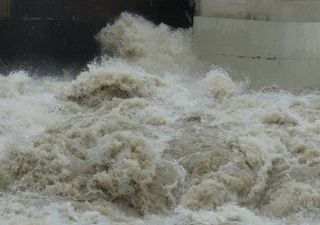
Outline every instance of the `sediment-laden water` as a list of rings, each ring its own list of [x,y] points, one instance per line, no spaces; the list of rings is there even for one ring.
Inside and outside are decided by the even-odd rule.
[[[165,25],[155,26],[141,18],[127,14],[123,14],[114,24],[106,26],[96,37],[105,53],[101,60],[89,64],[87,69],[72,80],[53,78],[36,78],[22,71],[13,72],[8,76],[0,78],[0,224],[21,225],[97,224],[164,225],[244,225],[320,224],[320,92],[303,90],[295,93],[269,88],[252,90],[244,83],[235,82],[221,69],[206,64],[198,59],[192,51],[191,30],[172,30]]]

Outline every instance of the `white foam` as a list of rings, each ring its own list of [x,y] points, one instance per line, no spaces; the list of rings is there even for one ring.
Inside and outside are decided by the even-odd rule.
[[[213,69],[199,63],[191,50],[190,31],[174,31],[163,25],[155,26],[139,17],[124,14],[112,25],[108,25],[98,36],[104,50],[113,48],[114,58],[105,57],[100,63],[93,63],[73,81],[62,82],[52,79],[35,79],[22,72],[15,73],[7,77],[1,77],[0,92],[0,188],[1,192],[0,211],[0,224],[102,224],[167,225],[180,224],[240,225],[320,224],[320,187],[319,176],[320,154],[319,97],[317,92],[294,94],[285,91],[273,90],[252,91],[235,82],[221,69]]]

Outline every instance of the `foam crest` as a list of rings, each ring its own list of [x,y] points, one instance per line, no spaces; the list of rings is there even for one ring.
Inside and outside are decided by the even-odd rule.
[[[110,62],[110,61],[98,66],[91,66],[88,71],[82,72],[75,81],[71,82],[70,87],[65,90],[65,95],[68,99],[91,106],[95,105],[113,98],[123,98],[146,97],[150,96],[157,88],[165,85],[166,84],[156,77],[145,73],[143,70],[127,65],[124,63]]]
[[[96,38],[100,42],[102,51],[113,56],[123,58],[136,65],[143,67],[147,72],[154,73],[159,75],[167,73],[190,74],[196,74],[207,69],[207,65],[198,59],[192,51],[192,39],[191,30],[174,30],[164,24],[156,26],[143,18],[126,13],[122,13],[119,18],[114,24],[108,25],[100,31]]]
[[[207,96],[213,98],[221,99],[225,97],[230,97],[239,92],[239,86],[236,85],[230,78],[228,74],[221,69],[215,68],[211,70],[210,70],[200,82],[200,87],[203,93]]]
[[[30,91],[30,84],[31,79],[26,72],[20,71],[18,72],[14,72],[10,73],[7,77],[0,76],[0,97],[3,98],[12,98],[20,96],[26,94]]]

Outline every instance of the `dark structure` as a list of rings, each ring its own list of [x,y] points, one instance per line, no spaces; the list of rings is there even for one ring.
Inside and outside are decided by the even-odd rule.
[[[75,68],[76,70],[80,68],[99,54],[99,47],[93,37],[108,22],[112,22],[121,12],[126,11],[141,15],[157,24],[162,22],[174,27],[182,27],[184,28],[192,26],[193,0],[0,0],[0,73],[6,73],[14,69],[30,69],[34,72],[51,72],[55,73],[62,68]]]

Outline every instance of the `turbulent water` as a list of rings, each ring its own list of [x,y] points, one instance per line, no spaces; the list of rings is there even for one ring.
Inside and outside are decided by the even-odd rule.
[[[165,25],[155,26],[139,17],[123,14],[115,23],[104,28],[97,36],[105,55],[102,60],[89,64],[87,69],[71,81],[51,78],[35,78],[23,71],[13,72],[8,76],[0,78],[0,225],[53,225],[68,224],[77,225],[100,224],[125,225],[245,225],[320,224],[320,94],[316,91],[288,92],[271,88],[254,91],[242,84],[234,81],[221,69],[207,65],[196,58],[192,51],[191,30],[172,30]]]

